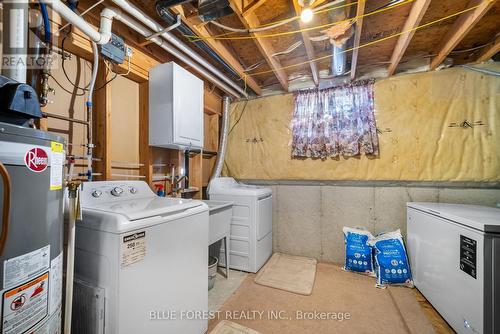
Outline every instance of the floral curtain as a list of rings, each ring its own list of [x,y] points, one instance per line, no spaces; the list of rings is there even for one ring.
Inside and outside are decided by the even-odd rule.
[[[295,109],[292,124],[292,157],[303,157],[322,158],[344,156],[355,156],[360,154],[373,155],[378,155],[378,140],[374,112],[373,81],[365,81],[327,89],[301,92],[295,94]]]

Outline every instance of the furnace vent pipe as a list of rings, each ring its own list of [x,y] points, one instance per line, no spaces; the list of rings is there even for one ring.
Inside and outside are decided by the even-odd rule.
[[[101,12],[101,26],[99,32],[59,0],[41,0],[41,2],[48,5],[70,23],[74,25],[90,38],[98,44],[104,44],[108,42],[111,36],[112,19],[117,19],[145,37],[148,37],[157,32],[162,28],[137,8],[131,5],[126,1],[112,0],[118,5],[142,22],[151,27],[153,32],[146,28],[141,24],[117,10],[106,8]],[[171,45],[161,38],[154,38],[150,40],[155,43],[196,71],[226,92],[238,98],[249,95],[243,89],[208,62],[203,59],[179,40],[165,32],[162,37],[170,36],[174,43],[182,52]]]
[[[237,91],[222,81],[217,77],[208,72],[198,63],[185,56],[185,55],[169,44],[160,38],[152,38],[150,40],[174,56],[178,58],[203,76],[226,92],[238,98],[240,98],[242,94],[246,94],[237,84],[238,89]],[[115,19],[123,23],[133,30],[145,37],[151,36],[154,32],[144,27],[137,21],[116,9],[112,9],[115,13]],[[212,69],[214,67],[210,64],[209,64]]]
[[[111,37],[111,29],[112,17],[109,17],[101,13],[101,26],[99,31],[97,31],[80,16],[68,7],[66,4],[59,0],[40,0],[41,3],[44,3],[49,6],[60,15],[67,21],[79,29],[93,41],[98,44],[104,44],[108,43]]]
[[[211,178],[212,180],[216,178],[220,177],[224,163],[225,155],[227,147],[227,142],[229,125],[230,103],[231,102],[229,96],[223,96],[223,105],[222,126],[220,140],[219,149],[213,173]]]
[[[166,32],[160,35],[165,40],[173,45],[201,65],[210,70],[213,74],[235,90],[239,92],[240,95],[247,97],[248,95],[242,88],[207,61],[187,46],[179,39],[170,33]],[[155,33],[162,30],[164,28],[157,23],[138,8],[125,0],[111,0],[123,10],[139,21],[143,23]],[[184,61],[181,57],[180,59]]]

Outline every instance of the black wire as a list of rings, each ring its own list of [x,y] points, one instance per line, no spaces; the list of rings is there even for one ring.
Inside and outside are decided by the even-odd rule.
[[[66,89],[52,74],[49,74],[52,79],[56,82],[58,86],[66,92],[73,95],[73,94],[77,96],[84,96],[85,94],[85,92],[80,93],[72,92]]]
[[[228,133],[228,137],[229,136],[235,127],[240,121],[246,109],[247,103],[248,105],[248,100],[246,100],[240,115],[236,122],[235,122],[231,128]]]
[[[74,94],[78,96],[82,96],[86,94],[84,93],[89,91],[88,87],[90,86],[90,81],[85,87],[85,88],[80,87],[69,78],[69,76],[66,71],[65,66],[65,55],[64,57],[65,51],[64,46],[65,40],[67,37],[66,35],[61,42],[62,60],[62,68],[65,76],[68,81],[73,87],[84,92],[82,94],[70,92],[66,89],[51,75],[51,76],[62,89],[71,94]],[[118,77],[118,73],[114,72],[114,76],[99,87],[98,88],[94,88],[93,92],[99,91]],[[109,73],[107,70],[107,74]]]
[[[85,87],[85,88],[80,87],[72,81],[66,71],[65,64],[65,59],[66,59],[65,55],[65,51],[64,46],[67,35],[62,39],[61,43],[62,59],[62,68],[65,76],[68,81],[71,85],[77,89],[85,91],[88,90],[89,85],[90,87],[90,81]]]

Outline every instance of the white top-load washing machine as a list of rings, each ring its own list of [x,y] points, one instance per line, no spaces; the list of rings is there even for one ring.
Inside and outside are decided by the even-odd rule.
[[[500,209],[474,205],[435,203],[408,203],[407,242],[410,263],[415,285],[458,334],[491,333],[500,333]]]
[[[175,333],[198,334],[205,333],[207,326],[208,294],[208,206],[200,201],[156,196],[144,181],[103,181],[84,183],[81,198],[83,219],[77,222],[76,233],[75,276],[73,312],[73,333],[138,334],[156,334]]]
[[[234,178],[228,177],[221,177],[211,180],[209,188],[209,195],[211,200],[230,201],[234,203],[233,208],[233,215],[230,228],[229,267],[235,269],[250,272],[257,272],[272,254],[272,189],[239,183]],[[225,265],[225,261],[221,261],[221,265]],[[222,260],[224,256],[219,257]]]

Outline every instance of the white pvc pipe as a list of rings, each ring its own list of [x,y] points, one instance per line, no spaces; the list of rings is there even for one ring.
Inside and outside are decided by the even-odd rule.
[[[68,237],[66,255],[67,262],[66,265],[66,293],[65,302],[64,325],[64,334],[70,334],[71,332],[72,313],[73,293],[74,271],[75,237],[76,208],[76,190],[73,194],[71,189],[69,192],[69,210],[68,233]]]
[[[64,19],[73,24],[98,44],[108,43],[111,35],[111,27],[113,18],[116,18],[145,37],[150,36],[154,33],[162,29],[162,27],[158,25],[138,9],[124,1],[112,0],[118,5],[128,11],[140,21],[152,27],[153,31],[145,28],[139,23],[118,11],[107,8],[102,11],[101,16],[101,28],[98,32],[80,16],[72,11],[59,0],[40,0],[52,8],[61,15]],[[211,64],[202,58],[176,38],[168,33],[164,33],[161,37],[170,39],[177,47],[184,52],[181,52],[160,38],[155,38],[151,40],[176,57],[228,93],[238,98],[249,95],[233,81],[228,78]]]
[[[79,29],[93,41],[98,44],[104,44],[108,43],[111,37],[111,19],[105,16],[101,16],[101,29],[97,31],[81,17],[60,0],[40,0],[44,3],[49,6],[60,15],[67,21]]]
[[[198,63],[209,69],[212,73],[232,87],[242,95],[246,97],[249,95],[243,89],[221,72],[214,67],[207,61],[187,46],[180,40],[169,32],[166,32],[160,35],[166,40]],[[163,27],[157,23],[138,8],[124,0],[112,0],[116,5],[139,21],[143,23],[148,27],[153,30],[154,33],[161,31]]]
[[[235,90],[220,80],[216,77],[209,73],[196,62],[187,57],[183,56],[183,54],[160,38],[153,38],[149,40],[158,45],[171,54],[178,58],[193,69],[228,93],[235,97],[240,98],[244,91],[240,92]],[[142,26],[141,24],[125,14],[122,13],[118,10],[114,9],[115,13],[114,19],[120,21],[129,27],[143,36],[147,37],[152,35],[154,33],[152,31]]]
[[[2,68],[2,74],[18,82],[23,83],[27,83],[27,69],[26,65],[27,61],[28,33],[28,16],[29,6],[28,2],[22,1],[15,2],[11,1],[8,1],[3,3],[3,52],[5,57],[14,59],[15,66],[11,64]]]

